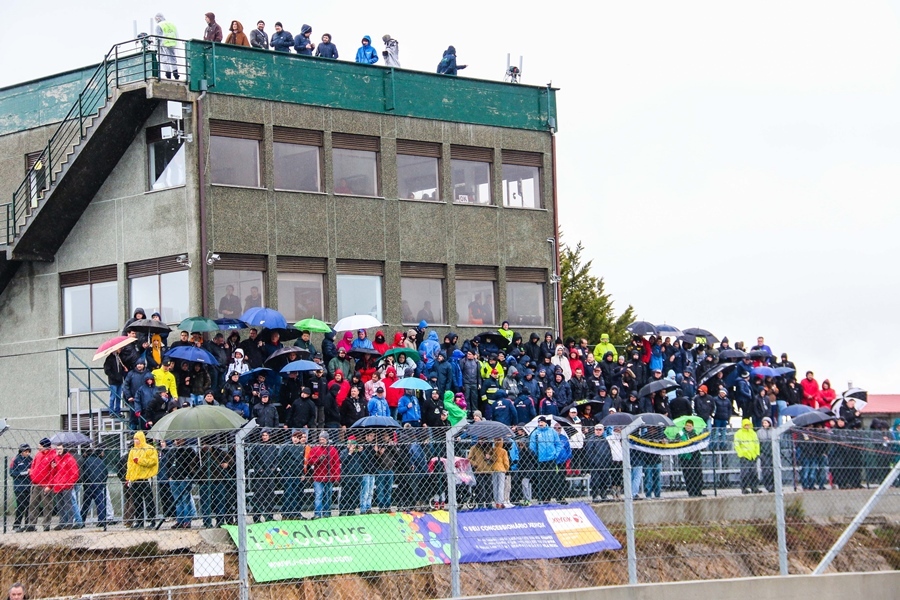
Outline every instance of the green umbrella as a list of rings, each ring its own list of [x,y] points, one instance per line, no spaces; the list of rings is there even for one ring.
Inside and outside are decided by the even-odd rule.
[[[382,359],[386,358],[389,356],[393,356],[396,362],[398,354],[405,354],[407,358],[417,363],[421,362],[421,355],[416,351],[411,349],[405,348],[392,348],[383,354]]]
[[[329,325],[322,321],[314,318],[307,318],[295,323],[293,327],[301,331],[306,330],[318,333],[329,333],[333,330]]]
[[[246,421],[235,412],[221,406],[200,405],[195,407],[178,409],[168,414],[155,423],[147,435],[150,439],[167,440],[201,437],[214,433],[237,429],[243,426]]]
[[[201,332],[211,332],[219,330],[219,325],[215,323],[212,319],[200,316],[185,318],[178,326],[179,331],[186,331],[190,333]]]
[[[673,421],[675,425],[665,429],[665,435],[671,439],[675,439],[688,421],[693,423],[695,431],[699,432],[704,430],[707,426],[706,421],[700,417],[695,415],[688,415],[677,418]]]

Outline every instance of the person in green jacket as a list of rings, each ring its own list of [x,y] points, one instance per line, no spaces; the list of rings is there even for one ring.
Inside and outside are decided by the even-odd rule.
[[[618,354],[616,348],[610,341],[609,334],[603,333],[600,338],[600,342],[595,346],[593,354],[598,360],[608,352],[612,352],[613,356],[613,362],[617,362]]]
[[[754,493],[761,493],[757,472],[757,461],[760,454],[760,445],[758,437],[750,419],[743,419],[741,429],[734,433],[734,448],[740,462],[740,470],[741,488],[743,494]]]
[[[451,391],[445,391],[443,399],[443,407],[448,413],[448,419],[451,425],[452,426],[466,419],[466,411],[460,407],[455,402],[455,394]]]

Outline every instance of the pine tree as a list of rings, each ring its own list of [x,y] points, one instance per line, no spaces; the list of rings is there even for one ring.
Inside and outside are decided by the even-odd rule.
[[[562,241],[560,245],[560,285],[562,300],[562,318],[566,337],[585,338],[592,343],[599,342],[601,334],[608,333],[612,344],[625,345],[630,338],[625,328],[630,323],[634,321],[634,310],[630,304],[617,318],[610,294],[606,292],[604,279],[591,275],[592,260],[584,262],[582,256],[583,246],[579,240],[574,249]]]

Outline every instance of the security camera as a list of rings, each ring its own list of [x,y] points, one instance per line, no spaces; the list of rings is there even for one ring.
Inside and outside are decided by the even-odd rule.
[[[216,262],[220,260],[220,255],[211,251],[208,251],[206,261],[208,265],[212,265]]]

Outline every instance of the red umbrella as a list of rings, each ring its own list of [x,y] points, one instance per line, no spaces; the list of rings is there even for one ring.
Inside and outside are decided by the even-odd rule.
[[[92,360],[95,361],[108,356],[117,350],[137,341],[137,337],[122,336],[118,336],[108,340],[99,346]]]

